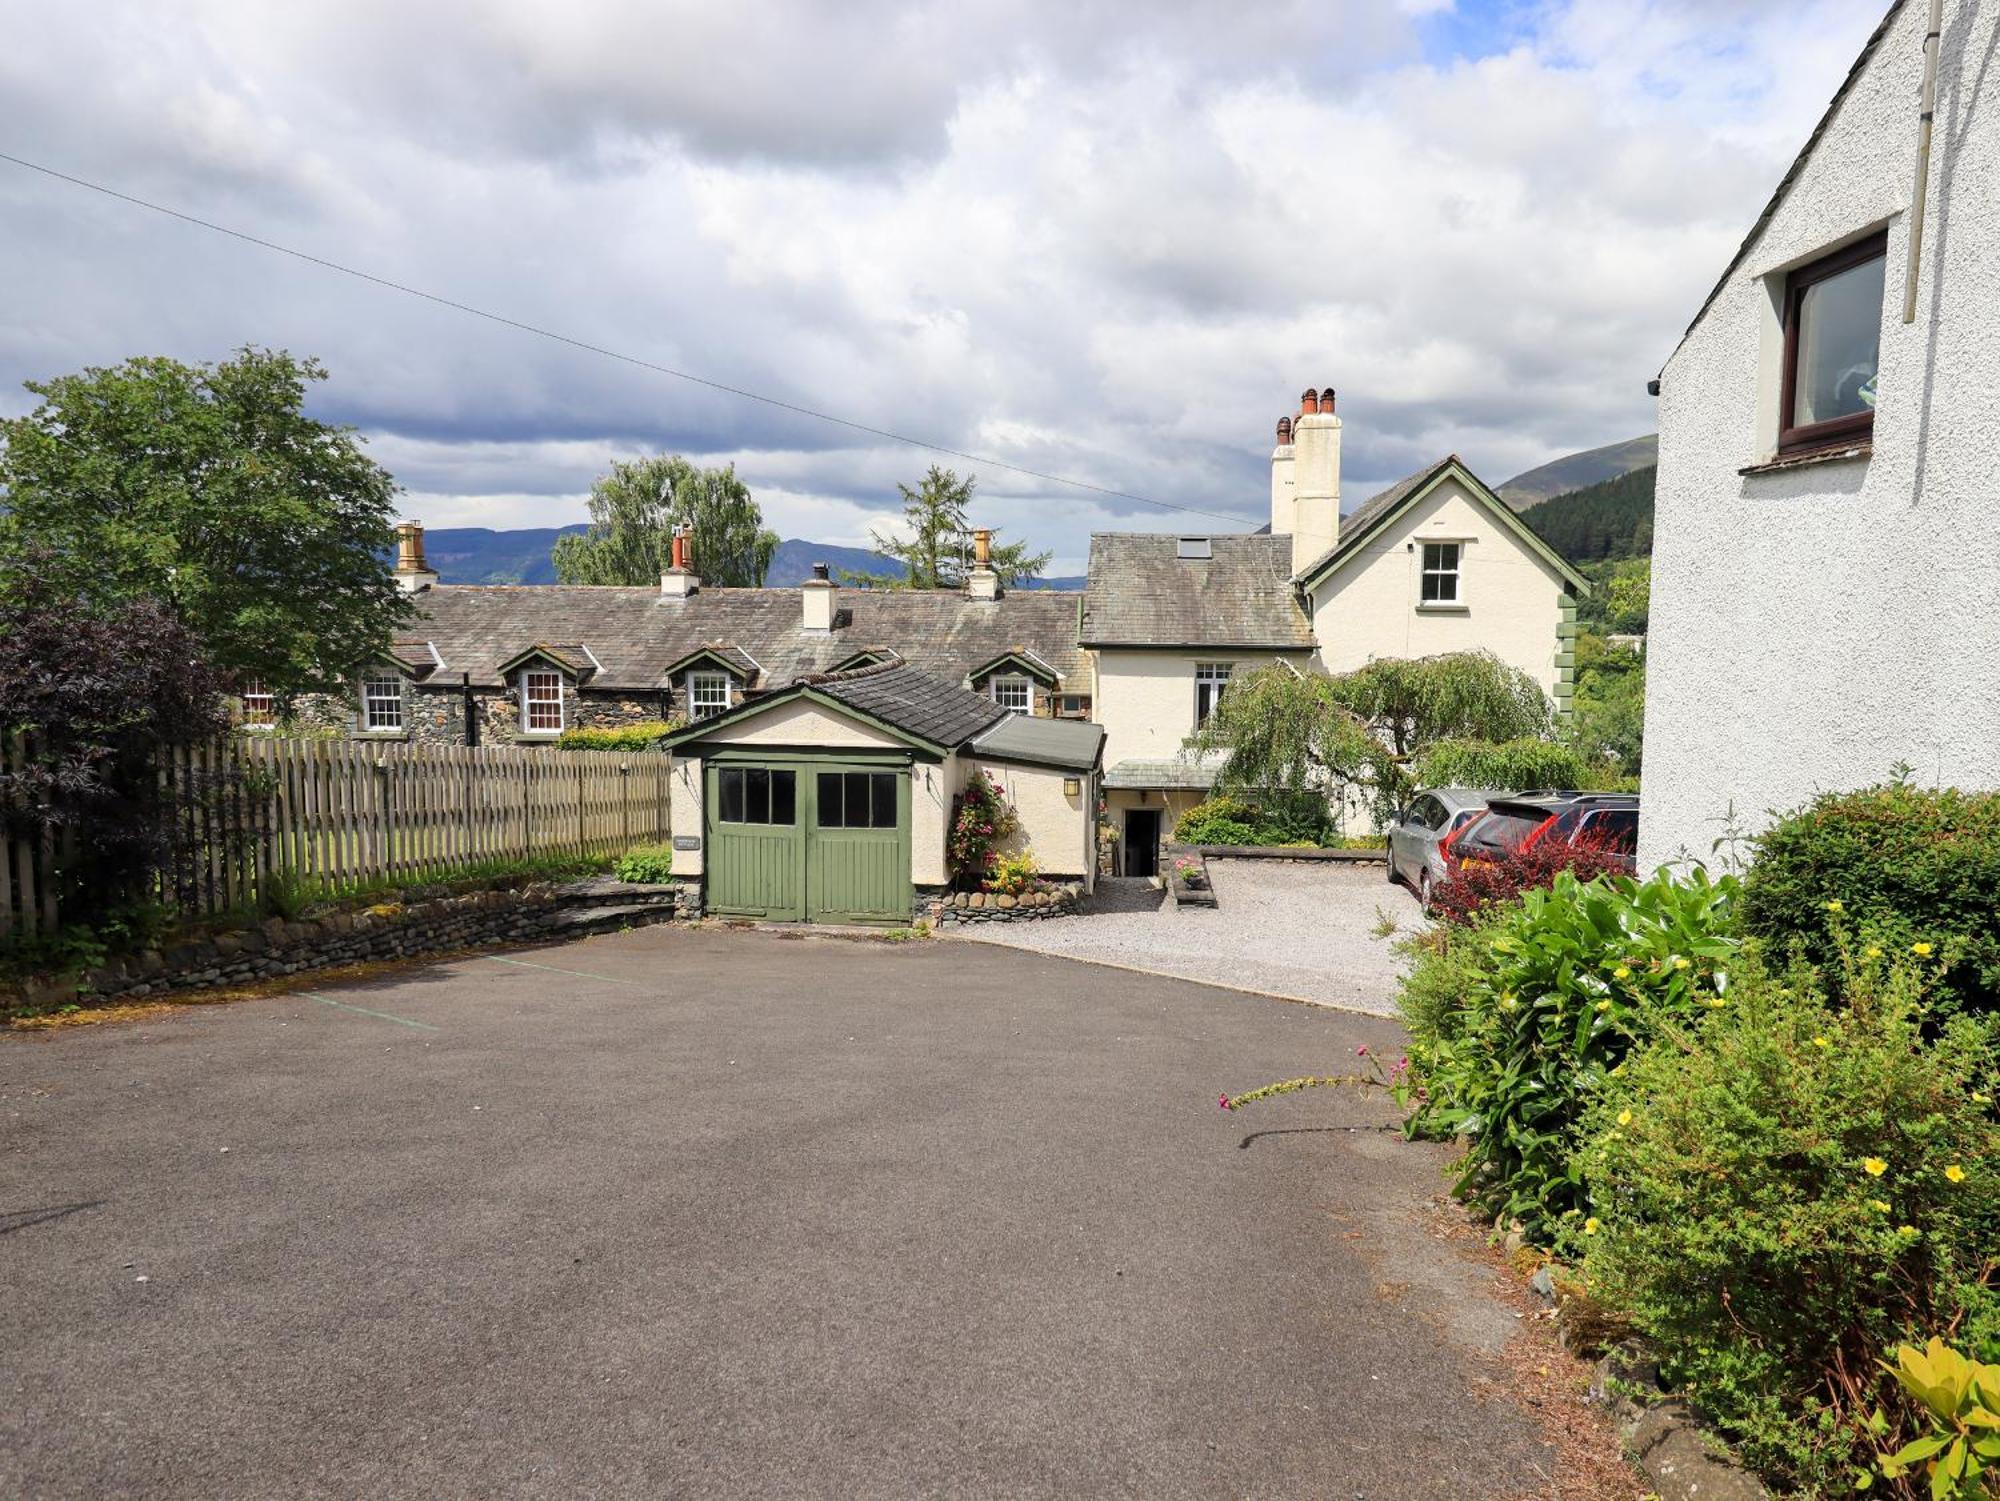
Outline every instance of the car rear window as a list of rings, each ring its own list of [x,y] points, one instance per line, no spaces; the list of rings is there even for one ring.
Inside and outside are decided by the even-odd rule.
[[[1578,837],[1582,841],[1615,853],[1626,854],[1636,853],[1639,811],[1631,809],[1600,810],[1587,821]]]
[[[1491,851],[1507,851],[1518,847],[1526,837],[1546,819],[1546,815],[1538,813],[1530,814],[1506,812],[1495,809],[1462,837],[1461,848]]]

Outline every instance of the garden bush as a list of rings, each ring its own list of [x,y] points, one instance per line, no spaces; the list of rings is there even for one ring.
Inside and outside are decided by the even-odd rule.
[[[1335,842],[1335,824],[1325,799],[1315,794],[1278,794],[1253,800],[1235,795],[1216,795],[1194,806],[1175,824],[1174,835],[1176,842],[1193,845],[1279,846],[1324,846]]]
[[[556,740],[557,747],[564,749],[625,752],[648,751],[658,749],[662,738],[681,727],[680,723],[661,720],[640,722],[616,727],[574,727],[564,730]]]
[[[670,844],[650,844],[637,846],[627,851],[616,860],[613,868],[618,880],[636,884],[663,884],[671,877],[673,866],[673,851]]]
[[[1476,921],[1483,912],[1515,902],[1524,892],[1550,887],[1559,874],[1568,873],[1583,881],[1623,872],[1625,866],[1619,858],[1585,842],[1572,843],[1546,839],[1497,861],[1484,861],[1450,871],[1446,879],[1432,885],[1430,914],[1435,921],[1451,926]]]
[[[999,859],[998,848],[1018,827],[1018,816],[986,772],[974,770],[955,799],[947,843],[948,864],[955,882],[962,889],[978,889],[993,871]]]
[[[1902,943],[1925,941],[1959,948],[1958,960],[1937,991],[1938,1004],[1991,1012],[2000,1009],[2000,794],[1923,789],[1895,783],[1859,791],[1828,794],[1778,822],[1757,842],[1756,860],[1745,876],[1742,915],[1746,930],[1781,955],[1796,943],[1818,967],[1839,975],[1834,931],[1842,920],[1874,924]]]
[[[1038,883],[1040,871],[1038,862],[1030,851],[1024,850],[1012,854],[996,856],[983,885],[986,891],[1018,896],[1035,888]]]
[[[1944,1335],[1978,1360],[2000,1357],[2000,1299],[1987,1284],[2000,1243],[2000,1135],[1992,1101],[1998,1021],[1963,1016],[1938,1024],[1926,996],[1940,981],[1937,960],[1860,941],[1838,956],[1840,997],[1803,961],[1772,973],[1752,954],[1715,993],[1700,1020],[1680,1010],[1591,1103],[1586,1115],[1588,1217],[1571,1217],[1564,1239],[1582,1251],[1592,1294],[1623,1308],[1657,1344],[1664,1370],[1766,1476],[1814,1494],[1849,1489],[1857,1466],[1927,1428],[1875,1363],[1898,1342]],[[1882,1436],[1869,1433],[1868,1411],[1880,1400],[1897,1419]]]
[[[1563,871],[1548,890],[1529,891],[1511,908],[1496,909],[1483,932],[1486,953],[1475,964],[1468,947],[1442,950],[1464,991],[1460,1009],[1450,1012],[1434,969],[1414,993],[1412,1064],[1424,1100],[1412,1122],[1413,1131],[1469,1138],[1459,1190],[1491,1211],[1519,1219],[1537,1243],[1550,1243],[1562,1218],[1584,1203],[1581,1116],[1629,1051],[1673,1019],[1692,1017],[1724,993],[1739,947],[1730,925],[1737,884],[1729,877],[1713,882],[1700,870],[1684,878],[1661,872],[1643,883],[1622,875],[1583,882]]]
[[[1572,745],[1538,738],[1524,738],[1506,741],[1448,740],[1433,744],[1420,755],[1414,769],[1419,784],[1431,787],[1463,787],[1493,791],[1541,788],[1580,788],[1590,785],[1591,766]]]

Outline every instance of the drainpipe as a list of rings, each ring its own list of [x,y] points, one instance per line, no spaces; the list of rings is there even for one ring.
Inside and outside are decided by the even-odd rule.
[[[1924,43],[1925,59],[1916,172],[1912,211],[1903,316],[1902,322],[1907,325],[1915,322],[1924,224],[1927,208],[1927,192],[1935,110],[1937,70],[1941,41],[1943,0],[1930,0],[1928,27]]]

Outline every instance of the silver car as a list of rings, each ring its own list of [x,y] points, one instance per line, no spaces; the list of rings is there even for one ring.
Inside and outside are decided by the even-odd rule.
[[[1463,788],[1437,788],[1419,792],[1390,827],[1387,837],[1388,880],[1408,885],[1428,909],[1433,886],[1444,879],[1449,869],[1442,851],[1443,842],[1487,809],[1489,793]]]

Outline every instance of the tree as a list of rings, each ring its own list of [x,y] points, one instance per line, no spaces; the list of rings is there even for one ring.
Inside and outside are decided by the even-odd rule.
[[[843,580],[873,586],[919,589],[960,589],[965,586],[964,539],[969,530],[968,512],[976,480],[932,465],[918,489],[898,484],[910,536],[906,541],[877,532],[872,535],[875,550],[903,562],[907,571],[902,576],[843,571]],[[1047,565],[1053,553],[1030,554],[1026,543],[992,546],[990,562],[1004,587],[1037,576]]]
[[[1503,742],[1548,737],[1554,725],[1551,705],[1535,681],[1487,651],[1408,659],[1382,659],[1339,677],[1300,675],[1281,663],[1232,680],[1210,718],[1185,742],[1188,752],[1227,752],[1215,784],[1221,790],[1314,792],[1342,797],[1358,792],[1385,818],[1416,789],[1409,762],[1443,741]]]
[[[334,687],[385,644],[413,611],[384,561],[393,542],[395,484],[388,473],[364,454],[354,431],[317,421],[302,412],[307,383],[327,378],[318,362],[248,347],[222,364],[192,366],[154,356],[27,385],[43,402],[25,417],[0,422],[0,480],[6,503],[0,518],[0,592],[16,591],[31,573],[76,596],[99,601],[154,599],[201,640],[210,661],[231,675],[262,678],[280,695]]]
[[[161,749],[211,740],[227,726],[222,682],[193,633],[164,603],[152,599],[97,600],[56,584],[57,559],[45,549],[30,549],[18,585],[0,593],[0,740],[22,735],[23,755],[0,773],[0,816],[14,835],[50,831],[65,846],[63,909],[73,920],[97,917],[121,897],[143,890],[145,873],[170,868],[192,825],[165,803],[158,767]]]
[[[1642,654],[1591,633],[1583,633],[1576,642],[1577,673],[1568,738],[1590,765],[1608,768],[1621,776],[1639,776],[1642,768],[1645,691],[1645,663]]]
[[[614,462],[610,471],[594,482],[588,504],[592,519],[589,531],[558,538],[551,556],[559,581],[568,584],[655,586],[671,562],[671,537],[677,526],[690,530],[694,569],[706,582],[723,587],[761,587],[780,539],[763,526],[762,512],[732,466],[705,469],[676,454]]]

